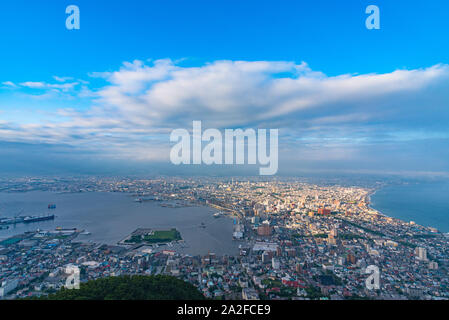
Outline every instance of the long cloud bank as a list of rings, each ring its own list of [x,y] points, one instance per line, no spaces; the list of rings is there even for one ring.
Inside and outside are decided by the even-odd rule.
[[[310,161],[365,159],[368,154],[374,154],[386,146],[419,143],[424,140],[439,141],[443,147],[448,140],[447,127],[449,120],[449,66],[442,64],[420,69],[395,71],[383,74],[349,74],[329,76],[322,72],[312,70],[307,64],[284,61],[217,61],[192,68],[165,58],[150,62],[136,61],[123,64],[119,70],[112,72],[93,72],[87,81],[68,78],[54,77],[55,82],[35,82],[24,79],[18,84],[5,79],[1,88],[24,93],[32,89],[34,94],[74,100],[74,107],[52,110],[52,118],[33,123],[0,120],[0,139],[4,141],[35,143],[64,144],[87,150],[97,150],[104,155],[145,160],[167,160],[169,152],[168,135],[171,130],[178,128],[190,128],[193,120],[201,120],[205,126],[216,128],[256,127],[263,128],[280,128],[280,144],[287,160],[306,159]],[[76,109],[76,99],[88,99],[90,107],[86,110]]]

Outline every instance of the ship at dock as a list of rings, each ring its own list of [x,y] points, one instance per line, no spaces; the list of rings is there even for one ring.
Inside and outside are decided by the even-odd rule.
[[[0,226],[14,225],[17,224],[26,223],[24,224],[39,222],[53,220],[55,219],[55,215],[45,215],[43,216],[22,216],[11,218],[0,218]]]
[[[0,226],[10,225],[22,223],[24,222],[24,217],[15,217],[13,218],[0,218]]]
[[[23,223],[32,223],[46,221],[53,220],[55,219],[55,215],[48,215],[46,216],[28,216],[24,218]]]

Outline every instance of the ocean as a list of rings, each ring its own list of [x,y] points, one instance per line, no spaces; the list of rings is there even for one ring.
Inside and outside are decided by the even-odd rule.
[[[371,206],[375,209],[388,216],[406,221],[413,221],[421,225],[435,228],[443,232],[449,232],[449,181],[443,182],[410,183],[406,184],[388,186],[377,191],[371,198]]]

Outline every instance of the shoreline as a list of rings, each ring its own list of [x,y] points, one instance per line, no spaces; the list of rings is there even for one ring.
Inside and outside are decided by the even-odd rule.
[[[389,187],[392,185],[388,186],[389,185],[378,188],[377,188],[367,194],[367,196],[369,203],[368,208],[374,211],[378,214],[384,217],[386,217],[400,221],[404,223],[410,224],[410,222],[414,222],[415,225],[428,229],[430,228],[436,230],[436,233],[446,234],[449,235],[449,232],[445,232],[434,226],[421,224],[413,220],[406,221],[405,219],[399,218],[394,217],[390,215],[388,215],[382,212],[374,207],[372,201],[372,197],[379,191],[385,188],[385,187]]]

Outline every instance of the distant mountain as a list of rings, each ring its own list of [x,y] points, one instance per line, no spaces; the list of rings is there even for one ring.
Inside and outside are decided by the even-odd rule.
[[[109,277],[82,283],[79,290],[73,290],[63,289],[56,293],[43,298],[45,300],[202,300],[206,298],[192,285],[177,278],[166,276],[122,276],[120,277]]]

